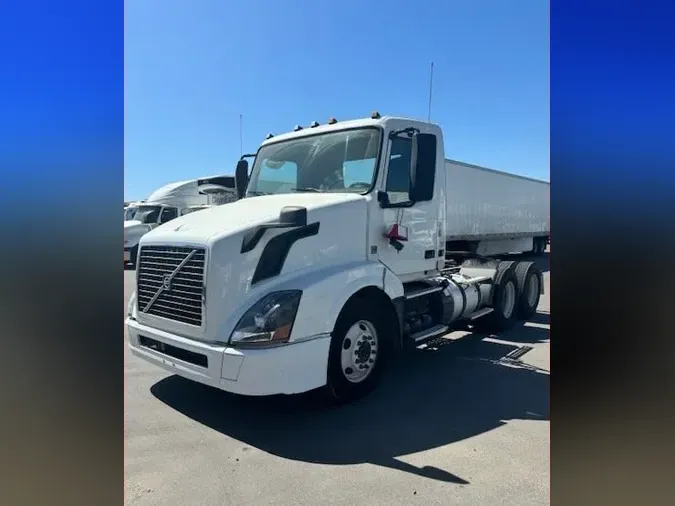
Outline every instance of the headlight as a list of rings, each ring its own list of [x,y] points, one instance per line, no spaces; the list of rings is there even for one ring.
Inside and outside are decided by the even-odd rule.
[[[134,291],[131,296],[127,307],[127,312],[126,310],[127,317],[132,317],[134,316],[134,312],[136,301],[136,292]]]
[[[230,339],[230,345],[240,347],[261,347],[285,343],[289,340],[292,328],[298,308],[302,293],[300,290],[273,292],[264,297],[250,308],[243,316],[236,326]]]

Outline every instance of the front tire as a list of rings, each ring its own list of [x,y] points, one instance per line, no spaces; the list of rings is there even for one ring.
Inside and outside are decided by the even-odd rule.
[[[359,399],[370,393],[379,384],[384,362],[388,354],[388,343],[385,336],[387,327],[382,316],[383,312],[370,300],[360,297],[350,301],[342,310],[332,334],[328,361],[327,380],[325,392],[331,402],[341,404]]]

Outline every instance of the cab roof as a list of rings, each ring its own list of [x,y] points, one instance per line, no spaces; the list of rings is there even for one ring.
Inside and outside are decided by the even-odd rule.
[[[415,123],[423,123],[419,120],[410,118],[391,116],[384,116],[382,117],[357,119],[324,124],[316,126],[304,126],[300,129],[294,129],[293,131],[284,133],[267,138],[261,143],[261,147],[281,141],[325,133],[355,128],[374,127],[386,127],[387,123],[394,121],[403,121]]]

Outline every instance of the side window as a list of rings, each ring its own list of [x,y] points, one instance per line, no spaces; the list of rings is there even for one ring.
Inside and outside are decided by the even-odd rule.
[[[160,223],[165,223],[174,219],[178,216],[178,212],[177,208],[171,207],[167,207],[162,210],[162,213],[160,219]]]
[[[392,140],[387,172],[386,190],[389,195],[389,199],[391,203],[397,203],[409,201],[410,178],[410,164],[412,143],[411,139],[403,137],[396,137]]]

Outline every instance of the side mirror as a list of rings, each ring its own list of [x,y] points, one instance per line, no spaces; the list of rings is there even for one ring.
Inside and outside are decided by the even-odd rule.
[[[248,163],[246,160],[240,159],[237,164],[235,174],[235,184],[238,198],[240,199],[245,195],[246,188],[248,181]]]
[[[435,135],[422,133],[415,133],[412,138],[409,199],[413,202],[421,202],[433,200],[435,178],[437,139]]]

